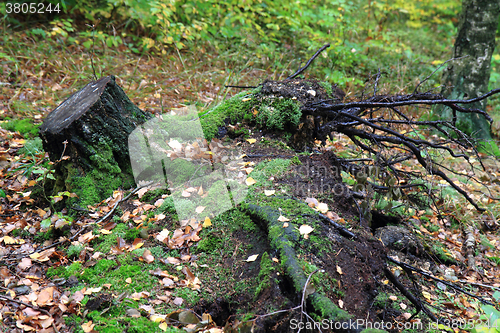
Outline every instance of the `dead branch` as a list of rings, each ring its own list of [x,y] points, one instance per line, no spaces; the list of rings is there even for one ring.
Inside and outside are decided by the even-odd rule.
[[[470,169],[474,172],[475,166],[469,160],[474,155],[484,170],[477,148],[477,142],[456,127],[457,117],[457,112],[478,114],[483,116],[491,123],[492,119],[485,111],[477,109],[468,109],[458,104],[471,104],[482,100],[500,92],[500,89],[495,89],[479,97],[465,100],[446,99],[442,95],[436,94],[415,92],[407,95],[375,95],[377,89],[375,85],[374,95],[364,100],[346,103],[341,103],[334,99],[305,104],[302,108],[303,113],[322,119],[322,123],[317,122],[315,130],[317,138],[325,142],[327,137],[333,140],[333,133],[341,133],[350,138],[352,142],[370,155],[369,160],[364,165],[374,165],[385,168],[397,178],[398,182],[397,187],[402,189],[409,184],[408,191],[413,186],[423,186],[422,181],[415,185],[412,180],[421,179],[425,174],[437,176],[445,181],[479,211],[485,211],[449,175],[457,175],[476,180],[470,175],[447,168],[434,157],[444,152],[455,158],[461,158],[468,162]],[[401,106],[422,106],[443,105],[452,109],[453,115],[452,120],[424,120],[412,119],[399,110]],[[422,168],[422,172],[410,172],[397,167],[400,162],[415,159]],[[440,139],[423,139],[419,134],[423,130],[432,130],[440,134]],[[380,184],[372,184],[377,191],[383,190]],[[378,73],[376,80],[376,85],[380,77]],[[402,132],[402,128],[408,129]]]

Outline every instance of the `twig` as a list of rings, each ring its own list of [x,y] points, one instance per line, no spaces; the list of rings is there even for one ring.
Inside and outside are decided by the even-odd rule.
[[[284,81],[293,79],[294,78],[300,74],[306,69],[310,66],[310,65],[320,53],[330,46],[330,44],[326,44],[317,51],[307,62],[303,67],[298,70],[293,74],[284,80]]]
[[[4,295],[0,295],[0,298],[4,299],[4,300],[16,303],[20,305],[23,305],[30,308],[34,309],[35,311],[39,311],[52,318],[53,318],[52,314],[48,311],[37,306],[32,305],[21,301],[16,300]],[[52,321],[52,326],[55,332],[57,333],[59,332],[55,324],[55,320]]]
[[[459,280],[460,283],[463,283],[477,286],[492,289],[498,291],[500,291],[500,288],[484,284],[473,282],[472,282],[465,280]]]
[[[314,274],[320,270],[318,269],[309,274],[309,275],[304,285],[302,292],[302,296],[300,305],[284,310],[280,310],[269,313],[262,315],[258,315],[257,314],[256,319],[258,319],[270,316],[281,313],[290,312],[300,309],[301,315],[305,315],[311,321],[316,324],[316,323],[313,318],[310,317],[305,310],[306,305],[305,302],[307,297],[306,295],[306,291],[312,276]],[[322,332],[320,328],[319,329],[320,325],[315,325],[313,326],[317,327],[319,332]],[[299,331],[300,333],[300,328]]]
[[[433,322],[438,322],[438,318],[428,309],[426,307],[420,300],[407,290],[404,286],[390,270],[388,267],[384,267],[384,272],[386,276],[401,293],[417,308],[417,312],[413,316],[417,315],[421,311],[425,313]]]
[[[446,281],[434,276],[431,274],[424,271],[420,269],[405,263],[397,261],[397,260],[389,256],[387,256],[388,260],[403,268],[404,269],[408,269],[418,273],[424,276],[432,279],[460,292],[477,299],[484,304],[489,304],[487,305],[495,306],[494,304],[490,302],[479,296],[478,296],[466,291],[450,282]]]
[[[451,61],[463,59],[469,57],[469,55],[466,55],[466,56],[449,59],[441,64],[429,75],[416,86],[414,90],[414,94],[418,92],[418,88],[430,78],[440,69],[446,64]]]

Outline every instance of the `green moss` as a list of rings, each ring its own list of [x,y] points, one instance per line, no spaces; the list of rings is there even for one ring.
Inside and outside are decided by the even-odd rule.
[[[80,244],[76,245],[70,245],[66,252],[68,257],[68,258],[72,258],[77,257],[84,248],[84,245]]]
[[[255,297],[256,297],[265,289],[270,287],[271,285],[271,279],[272,273],[276,270],[273,266],[273,262],[269,256],[267,252],[264,252],[261,258],[259,275],[258,276],[259,284],[256,290],[255,291]]]
[[[216,237],[215,235],[210,234],[210,235],[203,237],[197,244],[197,246],[195,250],[197,253],[204,252],[208,253],[212,253],[218,249],[222,244],[220,237]]]
[[[132,291],[138,292],[145,290],[154,290],[158,283],[157,280],[152,278],[147,269],[144,269],[143,264],[139,263],[131,264],[125,264],[126,260],[121,263],[114,260],[100,259],[94,267],[86,268],[80,276],[83,282],[93,286],[101,286],[106,283],[112,284],[111,288],[117,292]],[[131,278],[132,282],[129,284],[125,282],[127,278]],[[128,258],[131,256],[125,256]]]
[[[56,268],[52,267],[49,267],[46,274],[49,278],[57,277],[62,278],[68,278],[73,275],[78,276],[82,270],[82,264],[76,261],[71,264],[72,265],[66,266],[60,266]]]
[[[182,298],[188,305],[193,305],[199,302],[201,298],[199,293],[195,290],[191,290],[190,288],[176,288],[174,292],[173,293],[174,296]]]
[[[265,128],[278,130],[291,129],[296,128],[298,125],[302,116],[302,112],[298,103],[294,100],[282,98],[283,99],[274,99],[270,102],[266,101],[259,107],[259,111],[256,117],[257,124]]]
[[[109,333],[120,333],[124,332],[133,333],[151,333],[155,332],[178,333],[184,332],[186,331],[170,326],[164,331],[159,330],[159,324],[152,321],[146,317],[132,318],[125,313],[126,309],[131,307],[135,308],[139,307],[133,303],[132,307],[130,302],[122,302],[125,304],[112,306],[109,311],[102,313],[96,310],[89,313],[86,318],[90,319],[95,325],[94,330],[98,332]]]
[[[27,118],[23,119],[15,119],[11,120],[7,118],[5,118],[9,121],[0,123],[0,126],[5,129],[10,131],[17,132],[24,136],[29,135],[27,136],[33,137],[37,136],[39,131],[39,127],[41,124],[36,125],[32,123],[31,119]]]
[[[257,102],[252,98],[255,91],[251,92],[242,92],[225,101],[211,109],[208,110],[200,115],[202,128],[206,139],[209,141],[217,136],[219,127],[224,126],[226,121],[229,120],[233,123],[239,122],[247,115],[248,115],[252,107]]]
[[[111,247],[117,244],[117,237],[125,238],[126,233],[130,229],[126,223],[119,223],[113,230],[112,234],[104,235],[100,235],[99,238],[94,239],[93,243],[92,243],[95,248],[95,250],[103,253],[107,253],[110,251]]]
[[[131,229],[127,229],[125,234],[124,239],[128,241],[133,241],[137,238],[140,238],[140,230],[133,228]]]
[[[333,92],[332,85],[330,83],[323,81],[319,81],[318,84],[325,89],[326,92],[329,97],[332,98],[333,96]]]

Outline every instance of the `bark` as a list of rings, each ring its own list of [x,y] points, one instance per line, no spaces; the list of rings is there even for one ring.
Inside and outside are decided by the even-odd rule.
[[[495,46],[495,35],[498,25],[500,10],[500,2],[496,0],[463,0],[457,36],[454,48],[454,58],[460,58],[453,61],[443,76],[444,87],[442,93],[450,99],[466,99],[478,97],[487,91],[491,68],[491,59]],[[485,140],[491,140],[490,126],[485,117],[479,114],[471,114],[457,113],[458,127],[468,134],[473,134],[474,137]],[[486,109],[486,99],[470,105],[470,108]],[[453,111],[449,108],[443,108],[442,113],[442,118],[451,119]]]

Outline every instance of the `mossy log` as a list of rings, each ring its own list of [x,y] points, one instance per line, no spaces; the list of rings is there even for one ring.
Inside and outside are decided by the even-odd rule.
[[[153,116],[141,110],[131,102],[122,89],[117,85],[113,76],[109,76],[90,83],[63,102],[47,116],[40,128],[40,135],[45,150],[55,165],[56,183],[50,185],[51,192],[68,191],[78,194],[81,204],[91,204],[103,199],[119,186],[130,187],[134,184],[128,149],[128,136],[137,127]]]
[[[249,204],[244,208],[253,216],[264,223],[267,227],[271,245],[275,250],[279,250],[282,263],[288,276],[292,281],[295,291],[301,295],[306,284],[307,278],[304,272],[300,267],[294,246],[297,237],[291,223],[288,227],[283,227],[283,223],[278,220],[280,213],[279,211],[270,207]],[[361,332],[365,333],[372,332],[386,332],[381,330],[368,330],[359,325],[354,317],[347,312],[341,309],[327,297],[322,294],[315,291],[307,296],[307,301],[316,314],[320,315],[324,319],[339,323],[335,326],[340,328],[337,332],[356,333]]]

